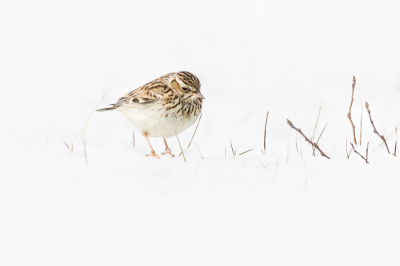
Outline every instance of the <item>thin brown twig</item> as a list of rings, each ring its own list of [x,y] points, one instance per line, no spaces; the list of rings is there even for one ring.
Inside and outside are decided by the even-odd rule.
[[[351,118],[351,110],[354,99],[354,93],[356,82],[355,76],[353,76],[352,90],[352,94],[350,106],[349,111],[347,116],[349,119],[350,120],[353,131],[354,141],[354,142],[357,146],[357,143],[355,133],[355,127]]]
[[[367,159],[363,157],[365,156],[362,155],[354,149],[353,143],[350,142],[351,145],[355,153],[357,153],[361,158],[365,160],[367,164],[369,163]]]
[[[318,149],[322,156],[326,157],[326,158],[330,159],[319,147],[317,143],[314,143],[305,136],[301,130],[301,129],[295,127],[292,122],[288,119],[287,118],[287,122],[291,128],[292,128],[298,132],[304,137],[306,141],[310,143],[311,145],[317,149]]]
[[[317,145],[325,129],[328,124],[328,122],[323,129],[317,141]]]
[[[264,133],[264,156],[266,153],[266,130],[268,118],[269,112],[269,110],[266,114],[266,119]]]
[[[387,144],[385,139],[384,136],[380,135],[376,129],[376,128],[372,120],[371,113],[369,109],[369,105],[366,101],[366,108],[368,112],[370,119],[370,121],[374,129],[373,133],[374,132],[375,133],[382,139],[386,146],[389,154],[390,154],[390,151]]]
[[[396,129],[390,133],[389,136],[388,136],[384,139],[387,141],[394,132],[396,132]],[[383,144],[385,143],[383,142],[381,142],[378,146],[373,152],[374,152]]]
[[[325,129],[328,124],[328,122],[323,129],[316,143],[318,144],[321,137]],[[313,148],[314,149],[313,152],[314,157],[315,155],[315,148]]]
[[[316,123],[314,130],[313,136],[311,140],[314,141],[315,134],[319,119],[321,110],[322,107],[320,105],[320,107]]]
[[[68,145],[65,141],[63,141],[66,146],[68,150],[70,149]]]
[[[394,156],[396,157],[397,143],[397,126],[396,129],[396,139],[394,151]]]
[[[316,123],[314,130],[313,135],[311,139],[312,142],[314,142],[315,134],[319,119],[321,110],[322,107],[320,105],[320,107]],[[314,147],[312,148],[313,152],[313,156],[315,156],[315,149]]]
[[[352,150],[352,148],[348,154],[347,149],[347,134],[346,137],[346,152],[347,158],[348,160],[351,154]]]
[[[200,116],[196,127],[190,142],[187,148],[188,149],[189,148],[194,137],[200,122],[202,115],[202,113],[200,113]],[[183,152],[181,152],[178,157],[180,157],[182,153]]]
[[[368,152],[369,142],[367,142],[366,155],[366,160],[368,160]]]
[[[359,145],[363,144],[362,143],[362,126],[363,112],[362,101],[361,103],[361,111],[360,126],[360,143]]]

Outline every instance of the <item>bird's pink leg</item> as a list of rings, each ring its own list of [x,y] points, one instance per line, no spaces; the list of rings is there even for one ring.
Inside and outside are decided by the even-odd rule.
[[[158,159],[160,159],[160,158],[155,152],[150,143],[150,142],[146,133],[143,133],[143,135],[147,141],[149,146],[151,150],[151,154],[146,155],[146,157],[152,156]]]
[[[168,154],[172,156],[173,158],[174,156],[174,154],[172,154],[170,148],[169,148],[167,143],[164,137],[163,139],[166,147],[165,152],[160,153],[163,155]]]

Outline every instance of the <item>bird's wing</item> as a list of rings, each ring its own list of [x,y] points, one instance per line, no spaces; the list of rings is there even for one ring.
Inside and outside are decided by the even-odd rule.
[[[166,83],[156,80],[140,87],[121,97],[118,102],[113,106],[118,107],[124,104],[144,104],[153,103],[160,100],[164,97],[164,94],[168,87]]]

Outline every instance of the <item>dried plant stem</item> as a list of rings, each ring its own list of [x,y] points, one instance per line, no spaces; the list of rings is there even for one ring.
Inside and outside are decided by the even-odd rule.
[[[301,129],[295,127],[292,122],[288,119],[287,118],[287,122],[289,125],[291,127],[298,132],[304,137],[306,141],[310,143],[311,145],[317,149],[318,149],[322,156],[326,157],[326,158],[330,159],[319,147],[317,143],[314,143],[305,136],[301,130]]]
[[[86,144],[85,140],[83,140],[84,150],[85,163],[87,164],[87,157],[86,148]]]
[[[249,149],[251,150],[248,150],[239,154],[240,155],[242,155],[253,150],[254,149]]]
[[[352,143],[350,142],[351,145],[355,153],[357,153],[361,158],[365,160],[367,164],[369,163],[367,159],[354,149],[354,147]]]
[[[346,136],[346,152],[347,158],[348,160],[351,154],[352,150],[351,148],[350,152],[348,152],[347,145],[347,134]]]
[[[317,119],[316,124],[314,130],[313,136],[311,140],[314,141],[315,134],[319,119],[321,110],[321,105],[320,107]]]
[[[87,118],[85,122],[78,132],[76,133],[69,149],[72,154],[74,150],[74,145],[77,138],[80,132],[79,142],[78,140],[78,142],[76,146],[76,148],[79,147],[80,143],[82,139],[88,124],[89,120],[95,111],[96,110],[106,94],[103,94],[103,95],[96,105],[96,101],[98,93],[99,92],[97,92],[92,108],[92,110]]]
[[[230,143],[233,155],[235,156],[235,154],[231,140]]]
[[[68,145],[65,141],[63,141],[66,146],[68,150],[70,149]]]
[[[361,145],[362,141],[362,123],[363,115],[363,111],[362,102],[361,105],[361,111],[360,126],[360,141],[359,145]]]
[[[352,91],[351,101],[349,111],[347,116],[351,123],[351,124],[353,130],[354,142],[357,146],[357,143],[355,133],[355,127],[351,118],[351,111],[352,105],[354,101],[354,93],[356,82],[355,76],[353,76]]]
[[[390,133],[388,137],[385,138],[386,142],[395,131],[396,133],[396,129]],[[381,142],[378,146],[373,152],[374,152],[383,144],[385,143],[383,142]]]
[[[316,130],[318,123],[320,115],[321,109],[321,105],[320,107],[316,123],[314,130],[313,135],[311,139],[312,142],[314,142]],[[315,149],[316,148],[312,147],[313,152],[313,156],[315,156]]]
[[[371,123],[374,129],[374,133],[375,133],[382,139],[385,144],[389,154],[390,154],[390,151],[387,144],[385,139],[384,136],[380,135],[376,129],[376,128],[374,124],[372,119],[370,110],[369,109],[369,105],[366,101],[366,108],[368,112],[370,120]]]
[[[367,142],[366,155],[366,159],[368,162],[368,152],[369,142]]]
[[[181,152],[183,156],[185,163],[186,161],[182,147],[178,137],[176,131],[175,131],[178,142],[181,150]]]
[[[266,114],[266,119],[264,133],[264,153],[263,153],[265,156],[266,152],[266,130],[268,118],[269,112],[269,110]]]
[[[396,157],[397,143],[397,126],[395,130],[396,130],[396,139],[394,151],[394,156]]]
[[[199,153],[201,157],[201,159],[204,159],[196,143],[195,144],[196,148],[197,148]]]
[[[194,137],[200,122],[202,115],[202,113],[200,113],[200,115],[197,125],[193,134],[190,142],[187,148],[188,149],[189,148]],[[181,152],[178,157],[181,156],[182,152]]]
[[[321,137],[328,123],[327,123],[323,129],[316,143],[318,144]],[[315,149],[313,146],[313,154],[315,157]]]

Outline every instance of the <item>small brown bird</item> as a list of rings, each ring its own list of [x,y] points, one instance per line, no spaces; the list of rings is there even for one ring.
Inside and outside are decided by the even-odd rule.
[[[140,131],[147,141],[152,153],[145,156],[160,158],[155,152],[150,143],[148,137],[163,137],[166,148],[162,154],[167,154],[173,155],[167,144],[166,139],[174,136],[182,132],[195,123],[201,113],[204,96],[200,92],[201,85],[199,79],[192,73],[185,71],[171,73],[163,76],[138,88],[123,96],[111,107],[97,110],[98,111],[119,110],[131,121],[134,127],[134,131]]]

